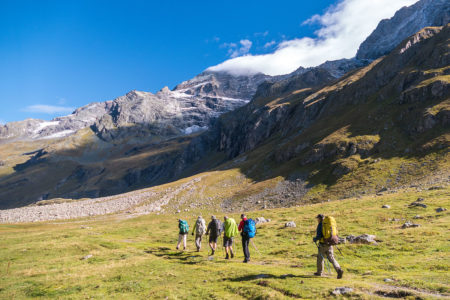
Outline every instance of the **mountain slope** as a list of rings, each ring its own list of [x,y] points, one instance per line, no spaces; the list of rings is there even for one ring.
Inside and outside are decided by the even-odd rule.
[[[238,158],[218,169],[237,168],[255,183],[255,190],[250,194],[247,188],[237,192],[228,201],[230,207],[258,207],[256,199],[268,206],[281,206],[299,202],[318,201],[328,198],[347,197],[417,184],[447,184],[449,180],[450,160],[448,150],[450,145],[449,50],[450,26],[442,28],[426,28],[402,42],[391,54],[359,70],[352,72],[330,85],[305,88],[299,85],[297,90],[265,97],[256,97],[252,102],[233,113],[224,114],[208,138],[206,133],[197,138],[209,141],[209,150],[226,154],[229,159]],[[201,150],[194,141],[191,147],[194,152]],[[273,183],[273,179],[280,183],[287,180],[283,187]],[[265,182],[271,186],[268,191]]]

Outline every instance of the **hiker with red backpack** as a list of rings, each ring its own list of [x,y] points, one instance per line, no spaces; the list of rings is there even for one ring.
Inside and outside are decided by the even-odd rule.
[[[320,277],[323,271],[325,256],[336,270],[338,279],[342,278],[344,272],[341,268],[339,264],[334,257],[333,249],[333,245],[337,245],[339,241],[337,234],[337,229],[336,222],[334,218],[330,216],[325,216],[322,214],[317,215],[318,225],[316,231],[316,236],[312,239],[318,248],[317,263],[317,272],[313,274]],[[317,241],[320,243],[317,246]]]
[[[214,255],[217,247],[217,243],[218,237],[219,237],[222,230],[222,225],[220,221],[215,216],[211,216],[211,221],[208,225],[206,233],[207,237],[209,234],[209,245],[212,251],[211,255]]]
[[[189,226],[187,222],[187,221],[180,219],[178,221],[179,234],[178,241],[176,248],[178,250],[180,246],[181,242],[183,242],[183,250],[186,250],[187,235],[189,230]]]
[[[238,227],[238,229],[241,233],[242,240],[242,244],[244,256],[244,263],[248,263],[250,260],[250,256],[249,247],[250,239],[254,237],[256,233],[256,225],[253,219],[247,219],[246,215],[245,214],[241,214],[241,221]]]
[[[192,234],[193,236],[195,231],[195,242],[197,250],[197,252],[199,252],[201,248],[201,246],[202,238],[206,231],[206,227],[205,220],[201,217],[203,216],[198,216],[198,218],[194,226],[192,232]]]

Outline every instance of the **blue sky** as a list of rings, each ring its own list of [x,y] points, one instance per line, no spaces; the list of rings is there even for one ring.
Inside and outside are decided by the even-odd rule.
[[[227,62],[217,67],[226,70],[241,70],[242,61],[252,57],[270,57],[281,47],[288,47],[305,37],[326,39],[330,36],[319,36],[317,29],[330,27],[329,18],[346,10],[338,5],[355,5],[355,0],[327,1],[280,0],[276,1],[98,1],[19,1],[0,0],[0,119],[2,123],[30,118],[50,119],[56,116],[69,114],[72,109],[93,102],[109,100],[120,96],[133,89],[155,92],[167,85],[172,88],[178,83],[191,78],[209,67]],[[283,69],[278,69],[279,61],[274,62],[275,67],[267,70],[267,61],[252,66],[250,70],[276,74],[298,66],[300,62],[284,56],[288,62]],[[397,9],[392,7],[385,15],[392,14]],[[303,23],[315,15],[311,22]],[[414,0],[397,0],[409,3]],[[364,3],[370,0],[357,0]]]

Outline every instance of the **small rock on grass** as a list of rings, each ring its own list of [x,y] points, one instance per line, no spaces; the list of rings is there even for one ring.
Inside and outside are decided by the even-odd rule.
[[[408,221],[406,222],[402,225],[402,229],[404,229],[414,227],[420,227],[420,224],[415,224],[411,222]]]
[[[353,289],[349,287],[338,287],[333,290],[335,291],[332,291],[332,294],[337,296],[338,295],[342,295],[349,294],[353,292]]]
[[[89,254],[81,258],[81,260],[86,260],[91,258],[94,256],[91,254]]]
[[[420,207],[427,208],[427,205],[423,203],[417,202],[412,202],[409,206],[410,208],[415,207]]]
[[[448,210],[446,208],[440,207],[436,209],[437,214],[438,213],[441,212]]]
[[[391,206],[386,204],[381,207],[384,208],[389,209],[390,207]]]
[[[375,235],[363,234],[362,235],[356,236],[350,235],[346,237],[346,239],[349,243],[354,244],[371,244],[376,245],[377,243],[376,239],[375,241],[376,236]]]
[[[394,280],[390,278],[386,278],[385,277],[384,282],[393,282]]]
[[[296,226],[295,222],[291,221],[289,223],[288,221],[285,225],[285,227],[288,227],[295,228]]]
[[[414,219],[423,219],[423,217],[419,215],[417,215],[412,218]]]

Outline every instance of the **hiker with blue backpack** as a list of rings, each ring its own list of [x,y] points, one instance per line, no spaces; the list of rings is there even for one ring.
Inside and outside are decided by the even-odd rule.
[[[178,242],[176,248],[178,250],[180,246],[181,242],[183,242],[183,250],[186,250],[187,237],[189,229],[189,226],[186,220],[179,219],[178,222],[179,233]]]
[[[244,256],[244,263],[248,263],[250,260],[250,256],[249,247],[250,239],[254,237],[256,233],[256,225],[253,219],[247,219],[246,215],[245,214],[241,214],[241,221],[238,227],[238,229],[241,233],[242,239],[242,244]]]

